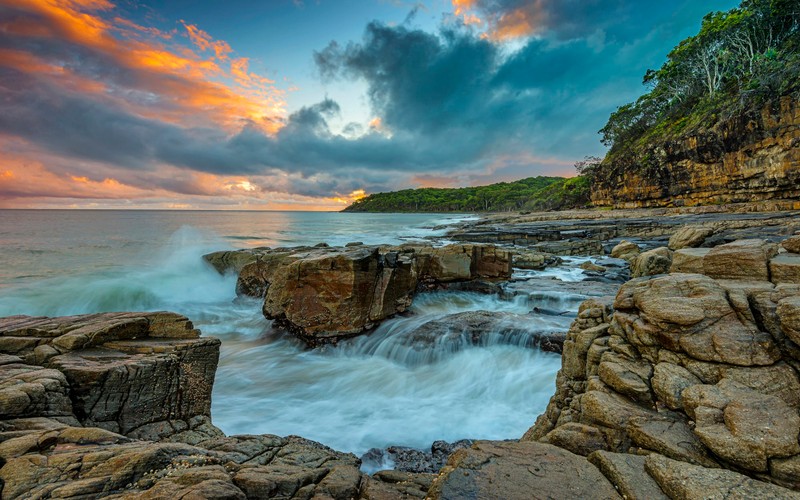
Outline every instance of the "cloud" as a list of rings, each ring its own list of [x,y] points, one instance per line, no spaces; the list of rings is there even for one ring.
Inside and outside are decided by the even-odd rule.
[[[286,91],[252,68],[250,59],[238,55],[227,41],[217,40],[199,26],[181,21],[165,31],[125,17],[107,0],[26,1],[0,0],[0,103],[0,146],[5,162],[0,168],[0,204],[28,206],[46,199],[83,200],[126,200],[141,204],[166,203],[171,198],[212,206],[247,207],[307,206],[315,200],[327,208],[340,206],[361,190],[376,192],[418,185],[462,185],[543,174],[569,174],[572,160],[603,152],[595,133],[614,108],[640,93],[639,80],[649,60],[658,60],[675,41],[666,33],[688,15],[685,7],[680,17],[668,7],[653,7],[649,25],[631,27],[622,22],[642,6],[631,1],[537,1],[461,0],[455,14],[480,18],[486,37],[473,27],[446,23],[436,32],[372,21],[360,41],[330,44],[312,56],[323,80],[364,81],[371,110],[370,122],[331,126],[346,119],[347,111],[330,97],[287,113]],[[511,48],[499,41],[501,31],[509,28],[515,12],[523,12],[528,36]]]

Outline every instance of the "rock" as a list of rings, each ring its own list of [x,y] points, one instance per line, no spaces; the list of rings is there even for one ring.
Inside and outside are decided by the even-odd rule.
[[[596,428],[591,426],[573,422],[569,422],[556,428],[547,434],[541,442],[546,442],[567,450],[578,455],[586,456],[598,450],[608,450],[608,445],[602,432]]]
[[[436,473],[444,466],[447,459],[454,451],[470,447],[474,441],[467,439],[449,443],[442,441],[437,441],[433,443],[429,451],[399,446],[390,446],[384,450],[376,448],[370,449],[361,459],[363,463],[373,468],[383,467],[387,461],[391,461],[393,469],[405,473]]]
[[[627,398],[615,393],[609,393],[596,390],[589,390],[581,397],[581,417],[584,422],[622,431],[626,431],[629,422],[634,419],[641,418],[645,420],[656,419],[658,414],[654,411],[642,407],[632,402]]]
[[[596,264],[590,261],[587,261],[577,266],[581,269],[592,272],[603,273],[607,272],[607,268]]]
[[[685,248],[677,250],[673,253],[672,263],[669,272],[674,273],[703,274],[704,270],[703,265],[703,260],[710,250],[706,248]]]
[[[709,124],[666,140],[654,140],[631,148],[631,153],[618,156],[598,171],[592,187],[592,200],[595,206],[613,206],[617,208],[716,205],[696,208],[710,211],[724,209],[719,203],[745,202],[787,206],[797,211],[796,201],[800,196],[800,172],[797,167],[800,162],[800,152],[796,142],[796,132],[800,119],[800,105],[796,96],[788,94],[726,118],[713,125]],[[650,168],[641,168],[643,160],[649,162]]]
[[[713,467],[719,465],[709,457],[706,449],[694,434],[685,421],[679,418],[671,419],[636,418],[629,422],[626,430],[634,443],[639,447],[656,452],[674,459],[709,467]]]
[[[741,474],[726,469],[711,469],[674,460],[655,454],[647,457],[645,463],[645,469],[655,480],[663,491],[671,498],[702,498],[711,500],[746,499],[795,499],[800,498],[800,493],[767,483],[757,481]]]
[[[447,464],[434,481],[427,497],[433,500],[459,498],[502,498],[508,500],[538,498],[620,498],[614,488],[599,471],[583,457],[548,444],[529,442],[501,442],[479,441],[471,449],[459,450],[450,457]]]
[[[684,390],[683,395],[686,411],[696,422],[695,433],[706,446],[717,456],[747,470],[758,472],[768,471],[768,460],[772,458],[784,458],[799,454],[798,433],[800,426],[800,416],[796,410],[777,397],[760,393],[735,382],[724,379],[716,385],[696,385]]]
[[[665,247],[662,247],[639,254],[632,262],[632,272],[631,274],[633,278],[645,276],[649,276],[668,273],[672,262],[672,251]]]
[[[682,391],[694,385],[702,384],[703,382],[688,370],[675,364],[662,362],[655,365],[651,381],[653,389],[658,398],[666,404],[670,409],[677,410],[683,410]]]
[[[588,460],[597,467],[616,488],[623,498],[630,500],[666,500],[670,497],[665,495],[657,483],[645,472],[645,456],[620,453],[614,453],[603,451],[597,451],[588,456]]]
[[[704,274],[715,279],[734,279],[769,281],[769,272],[768,263],[777,253],[777,245],[762,240],[752,239],[750,240],[740,240],[713,248],[704,258],[703,264],[704,268]]]
[[[435,476],[434,474],[417,474],[388,470],[375,473],[372,477],[365,480],[360,498],[367,500],[389,500],[413,498],[425,498]]]
[[[700,226],[683,226],[670,237],[668,247],[671,250],[677,250],[698,247],[710,236],[714,233],[713,228]]]
[[[779,360],[781,355],[769,334],[759,331],[755,325],[744,322],[738,317],[728,299],[726,291],[714,280],[705,276],[690,274],[672,274],[657,278],[632,280],[621,287],[615,302],[615,319],[624,331],[628,341],[645,353],[652,347],[664,348],[677,352],[684,352],[694,359],[744,366],[770,365]]]
[[[770,459],[770,475],[775,479],[778,484],[791,489],[800,490],[800,454],[786,459]]]
[[[20,363],[0,364],[0,419],[5,419],[31,417],[73,417],[72,404],[69,397],[70,387],[63,373],[57,370],[27,365]]]
[[[780,245],[789,252],[795,254],[800,254],[800,235],[796,235],[784,240]]]
[[[511,274],[510,252],[490,246],[470,245],[451,245],[443,247],[420,245],[404,245],[397,247],[353,245],[346,247],[317,246],[313,247],[284,248],[257,252],[252,261],[241,268],[237,283],[237,293],[257,297],[264,297],[263,312],[266,317],[275,321],[275,326],[286,329],[312,346],[332,342],[368,331],[388,317],[406,310],[419,286],[434,287],[444,284],[492,279],[508,279]]]
[[[776,284],[785,283],[800,284],[800,254],[790,253],[786,253],[772,258],[769,263],[769,268],[771,281]]]
[[[782,331],[795,343],[800,345],[800,296],[795,296],[780,300],[777,305],[776,312]]]
[[[228,272],[238,273],[248,264],[257,260],[260,255],[270,250],[266,247],[244,250],[224,251],[214,252],[203,256],[203,259],[211,265],[216,270],[221,274]]]
[[[403,339],[403,343],[413,348],[424,359],[433,360],[443,352],[451,353],[462,349],[467,346],[502,343],[541,349],[542,351],[561,353],[565,337],[563,332],[544,330],[534,322],[530,316],[510,313],[483,311],[467,311],[449,315],[424,323]]]
[[[543,269],[549,266],[559,264],[562,260],[558,257],[549,253],[535,251],[515,249],[513,255],[513,266],[517,268],[538,270]]]
[[[625,260],[631,263],[640,253],[640,249],[638,245],[627,240],[623,240],[612,249],[610,255],[611,257]]]
[[[97,349],[67,353],[53,358],[50,364],[66,375],[72,390],[74,410],[84,425],[101,427],[124,434],[131,433],[144,425],[164,421],[186,421],[197,415],[210,415],[211,390],[216,369],[220,342],[216,339],[199,339],[169,342],[157,341],[112,344],[115,348]],[[175,431],[172,425],[164,428],[169,434]],[[156,440],[162,436],[138,435]],[[152,353],[136,352],[149,348],[154,349]]]
[[[653,371],[652,366],[645,362],[638,360],[633,360],[613,352],[607,352],[602,355],[598,370],[598,375],[602,381],[617,392],[644,404],[652,404],[652,395],[649,381]]]

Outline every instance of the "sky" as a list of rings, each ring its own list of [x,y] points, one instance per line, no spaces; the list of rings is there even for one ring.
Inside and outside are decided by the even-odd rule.
[[[0,0],[0,208],[61,208],[339,210],[365,194],[415,187],[461,187],[543,175],[572,176],[576,160],[605,153],[597,133],[613,110],[646,92],[641,79],[647,69],[660,67],[672,46],[697,31],[706,12],[734,8],[739,2],[724,0],[582,0],[267,0],[256,2],[241,0]]]

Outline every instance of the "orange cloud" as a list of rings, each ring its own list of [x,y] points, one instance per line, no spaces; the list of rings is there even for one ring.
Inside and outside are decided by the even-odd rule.
[[[546,12],[543,6],[543,0],[532,0],[506,12],[495,12],[485,13],[483,18],[479,17],[475,11],[480,9],[478,0],[451,0],[454,10],[454,14],[466,25],[487,25],[487,31],[481,34],[482,37],[500,41],[535,35],[546,22]]]
[[[273,81],[249,70],[247,58],[230,58],[233,50],[227,42],[213,39],[208,33],[194,25],[183,23],[191,46],[184,45],[167,33],[152,27],[145,27],[119,16],[108,18],[106,14],[114,10],[114,4],[106,0],[0,0],[0,3],[36,17],[14,16],[4,24],[4,30],[13,36],[59,40],[88,49],[128,71],[132,77],[129,81],[97,82],[93,85],[77,84],[81,77],[64,69],[62,61],[35,61],[32,55],[28,53],[28,64],[20,64],[25,54],[12,54],[15,58],[0,57],[0,66],[13,66],[32,74],[51,76],[60,69],[58,85],[70,84],[85,92],[91,92],[107,99],[109,95],[126,96],[126,92],[111,92],[122,86],[132,91],[146,92],[155,97],[146,103],[130,98],[121,105],[142,116],[195,126],[205,120],[234,132],[246,124],[253,124],[268,133],[274,133],[280,129],[285,112],[284,91],[275,87]]]

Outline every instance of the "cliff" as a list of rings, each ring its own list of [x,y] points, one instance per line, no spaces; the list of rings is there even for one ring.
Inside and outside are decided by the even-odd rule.
[[[749,111],[719,122],[712,127],[674,138],[630,145],[618,154],[612,150],[598,169],[593,186],[591,198],[594,206],[612,206],[617,208],[667,207],[784,199],[800,199],[800,100],[790,95],[786,95],[759,109]]]

